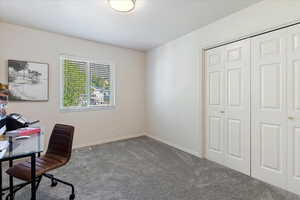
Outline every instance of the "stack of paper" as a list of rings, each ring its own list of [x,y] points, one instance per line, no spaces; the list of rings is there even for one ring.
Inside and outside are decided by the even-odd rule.
[[[9,142],[7,141],[0,141],[0,151],[2,151],[8,147],[9,146]]]
[[[9,142],[7,141],[0,141],[0,158],[2,158],[4,156],[9,145]]]

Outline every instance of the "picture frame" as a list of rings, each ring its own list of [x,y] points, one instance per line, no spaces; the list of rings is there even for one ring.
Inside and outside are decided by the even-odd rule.
[[[49,64],[45,63],[28,61],[12,60],[8,60],[8,74],[9,96],[9,101],[27,101],[40,102],[49,100]]]

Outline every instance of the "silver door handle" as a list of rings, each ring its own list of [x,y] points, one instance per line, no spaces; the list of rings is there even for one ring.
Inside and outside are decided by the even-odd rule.
[[[220,111],[220,113],[225,113],[225,111]]]
[[[294,120],[295,118],[291,116],[287,118],[290,120]]]

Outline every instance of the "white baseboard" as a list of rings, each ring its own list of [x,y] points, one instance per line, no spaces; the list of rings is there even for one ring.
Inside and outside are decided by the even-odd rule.
[[[118,141],[131,139],[143,136],[146,136],[163,143],[180,150],[193,155],[200,158],[203,158],[203,156],[198,152],[190,150],[186,148],[180,146],[180,145],[168,142],[158,137],[145,133],[140,133],[140,134],[125,136],[120,137],[112,139],[108,139],[96,142],[86,144],[78,145],[74,146],[73,149],[77,149],[85,147],[89,147],[99,145]]]
[[[124,136],[119,137],[112,139],[107,139],[91,143],[84,144],[78,145],[73,146],[73,149],[78,149],[80,148],[93,146],[109,143],[118,141],[130,139],[139,137],[144,136],[146,136],[146,133],[140,133],[140,134]]]
[[[200,153],[195,151],[190,150],[180,146],[180,145],[168,142],[158,137],[148,134],[145,135],[153,139],[166,144],[170,146],[185,152],[193,155],[197,157],[202,158],[202,154],[201,156]]]

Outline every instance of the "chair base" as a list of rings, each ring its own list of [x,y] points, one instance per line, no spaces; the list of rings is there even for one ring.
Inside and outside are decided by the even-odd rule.
[[[71,187],[72,191],[71,190],[71,195],[69,197],[70,200],[74,200],[75,198],[75,189],[73,185],[74,184],[69,183],[54,177],[53,175],[49,174],[42,174],[41,176],[37,177],[35,181],[36,183],[36,191],[37,191],[39,186],[43,176],[44,177],[51,179],[51,187],[56,187],[58,183],[58,182]],[[21,189],[30,184],[31,184],[31,181],[30,181],[18,185],[14,187],[13,193],[12,196],[9,192],[6,197],[6,200],[9,200],[11,196],[13,197],[10,199],[14,199],[15,193],[19,191]]]
[[[58,182],[68,186],[71,187],[72,191],[70,196],[69,198],[70,200],[74,200],[75,198],[75,189],[73,185],[73,184],[67,182],[54,177],[53,175],[49,174],[45,174],[41,175],[44,176],[50,179],[51,179],[51,187],[56,187]]]

